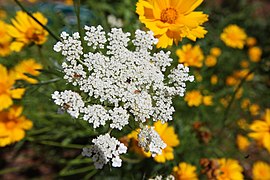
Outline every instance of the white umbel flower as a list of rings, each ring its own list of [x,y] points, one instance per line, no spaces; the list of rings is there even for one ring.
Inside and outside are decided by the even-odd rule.
[[[167,146],[164,142],[160,137],[158,133],[154,130],[154,127],[150,127],[146,126],[141,129],[138,135],[138,145],[144,149],[144,151],[149,152],[151,153],[152,157],[154,157],[159,154],[162,154],[162,150]]]
[[[82,155],[93,159],[96,169],[102,169],[104,165],[108,163],[111,159],[112,163],[112,167],[121,167],[122,163],[122,161],[118,155],[123,154],[127,152],[127,148],[124,144],[119,142],[116,138],[112,137],[111,138],[109,134],[104,134],[106,135],[101,135],[94,139],[92,141],[94,145],[92,147],[88,148],[83,148]]]
[[[70,90],[66,90],[62,92],[55,91],[52,95],[52,99],[54,99],[55,104],[59,105],[71,115],[72,117],[77,118],[80,114],[80,108],[81,110],[84,106],[84,102],[79,94]]]
[[[54,48],[55,51],[60,52],[66,57],[66,62],[63,63],[64,77],[69,82],[76,86],[89,97],[99,100],[101,105],[105,102],[111,106],[121,108],[133,116],[135,120],[143,123],[148,119],[155,121],[160,120],[164,122],[172,120],[172,115],[174,111],[172,104],[172,98],[177,95],[184,96],[185,88],[186,81],[192,81],[195,77],[188,75],[189,69],[181,65],[171,71],[171,74],[166,77],[163,72],[171,65],[172,60],[169,56],[170,52],[166,52],[162,51],[151,54],[153,47],[158,41],[153,35],[151,31],[145,32],[138,29],[135,33],[135,37],[132,41],[135,50],[130,50],[129,45],[131,33],[125,33],[122,29],[112,28],[110,32],[106,34],[101,26],[96,27],[92,26],[85,26],[86,34],[83,39],[87,41],[87,45],[93,48],[104,48],[104,51],[83,53],[78,33],[71,35],[64,32],[61,35],[63,41],[57,43]],[[127,118],[118,118],[118,120],[112,120],[111,128],[115,128],[120,129],[128,123]],[[94,129],[107,122],[107,117],[103,117],[106,118],[98,124],[94,123],[90,120],[89,122],[95,124]],[[95,119],[98,114],[95,113],[91,119]],[[87,112],[85,118],[92,116]],[[102,117],[97,117],[98,120]]]
[[[148,180],[175,180],[175,177],[172,175],[166,176],[168,177],[164,177],[161,175],[157,175],[157,176],[153,178],[149,178]],[[187,178],[186,180],[188,180]]]

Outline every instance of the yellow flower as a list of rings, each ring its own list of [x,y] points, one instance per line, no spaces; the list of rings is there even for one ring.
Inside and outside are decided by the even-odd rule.
[[[217,58],[214,56],[210,55],[206,57],[205,64],[207,67],[211,67],[215,66],[217,62]]]
[[[65,0],[65,4],[69,6],[72,6],[73,4],[73,0]]]
[[[19,52],[23,47],[32,43],[39,45],[44,44],[47,39],[48,32],[24,12],[20,11],[18,11],[14,20],[13,18],[11,21],[13,25],[8,25],[8,26],[7,30],[10,35],[11,36],[15,39],[12,43],[10,48],[14,51]],[[35,12],[37,13],[33,13],[33,16],[40,22],[44,25],[48,24],[47,23],[47,19],[39,12]]]
[[[3,21],[0,20],[0,38],[1,36],[0,41],[0,56],[4,57],[5,56],[9,55],[11,53],[10,46],[12,38],[9,36],[6,29],[7,29],[7,24]]]
[[[225,107],[227,107],[229,104],[230,99],[231,101],[231,96],[228,96],[220,99],[220,103]]]
[[[245,119],[239,119],[237,122],[238,125],[241,129],[246,130],[249,128],[249,125]]]
[[[221,40],[228,46],[233,48],[237,48],[242,49],[244,46],[247,36],[244,30],[236,25],[229,25],[224,29],[222,34],[220,36]]]
[[[0,19],[5,19],[7,15],[6,11],[2,10],[0,10]]]
[[[199,92],[201,91],[194,90],[193,91],[187,92],[184,99],[188,104],[188,106],[199,106],[203,101],[203,97],[201,93]]]
[[[242,79],[246,77],[249,72],[249,69],[241,69],[243,70],[235,71],[233,75],[233,76],[238,79]],[[247,81],[251,81],[254,77],[254,73],[251,73],[246,79]]]
[[[251,114],[251,115],[255,116],[259,114],[260,106],[257,104],[252,104],[249,106],[249,110]]]
[[[251,47],[252,46],[256,45],[257,41],[256,38],[252,37],[248,37],[246,41],[247,46]]]
[[[161,155],[156,155],[154,158],[155,161],[161,163],[165,163],[167,159],[168,160],[172,160],[174,159],[173,148],[174,147],[178,146],[180,144],[180,140],[178,138],[177,134],[175,134],[173,126],[168,126],[168,123],[164,123],[163,125],[160,121],[158,121],[154,123],[155,131],[159,134],[161,138],[167,146],[163,150]],[[151,157],[151,154],[152,153],[143,151],[143,149],[138,146],[138,134],[139,130],[138,129],[134,131],[133,131],[129,134],[127,136],[128,139],[130,139],[132,144],[131,145],[131,150],[132,150],[137,153],[146,157]],[[136,141],[133,141],[131,140],[135,140]]]
[[[211,84],[213,84],[214,85],[218,83],[218,79],[217,75],[212,75],[211,78],[210,82],[211,80]]]
[[[192,165],[188,164],[184,162],[180,162],[182,163],[179,163],[179,165],[174,167],[173,170],[173,175],[175,176],[176,180],[198,180],[198,178],[196,172],[196,167]]]
[[[243,60],[240,62],[240,66],[243,68],[248,68],[249,66],[249,62],[247,60]]]
[[[248,51],[249,57],[252,62],[259,62],[261,59],[262,52],[261,48],[260,48],[256,46],[257,47],[251,47]]]
[[[261,161],[256,161],[258,162],[255,162],[252,169],[253,179],[254,180],[270,180],[270,165],[266,163]]]
[[[242,97],[243,93],[243,91],[244,91],[242,87],[241,88],[240,87],[235,95],[236,99],[240,99]]]
[[[221,49],[217,47],[214,47],[210,49],[210,53],[212,56],[219,57],[221,54]]]
[[[161,155],[156,155],[154,158],[155,161],[161,163],[165,163],[167,159],[168,160],[172,160],[174,159],[173,148],[174,147],[178,146],[180,143],[177,134],[175,134],[173,126],[168,126],[168,123],[164,123],[163,125],[160,121],[158,121],[154,123],[154,126],[156,131],[164,142],[167,145],[165,149],[164,148]]]
[[[201,26],[204,22],[208,21],[208,16],[202,12],[192,12],[204,1],[202,0],[147,0],[139,0],[136,6],[137,6],[136,11],[139,16],[140,21],[145,24],[147,28],[154,32],[154,34],[159,40],[157,47],[165,48],[172,45],[174,40],[176,44],[183,39],[182,38],[186,37],[194,41],[198,38],[203,38],[207,31]]]
[[[245,98],[247,99],[243,99],[241,103],[241,108],[245,110],[249,108],[247,107],[249,107],[251,103],[249,99]]]
[[[23,94],[24,94],[25,90],[24,88],[19,88],[15,89],[13,86],[15,83],[15,78],[9,74],[7,70],[4,66],[0,64],[0,102],[0,111],[7,108],[13,104],[13,100],[11,99],[21,99]]]
[[[234,85],[238,84],[239,81],[234,77],[232,76],[228,76],[226,79],[226,85],[230,86],[234,86]]]
[[[199,71],[195,71],[194,73],[196,81],[198,82],[202,82],[203,78],[201,74],[200,75]]]
[[[176,52],[177,56],[179,57],[179,61],[180,63],[184,63],[185,66],[191,66],[198,67],[202,67],[203,63],[204,56],[202,51],[199,45],[197,45],[193,47],[192,46],[191,44],[187,44],[182,47],[182,49],[178,49]]]
[[[203,96],[203,104],[207,106],[209,106],[213,105],[212,98],[214,97],[210,96]]]
[[[244,151],[249,147],[250,143],[248,139],[248,138],[245,137],[245,136],[238,134],[236,140],[237,145],[240,150],[243,151]]]
[[[219,167],[218,171],[217,169],[216,172],[217,180],[243,180],[244,178],[243,173],[242,175],[243,168],[239,165],[238,161],[233,159],[229,159],[221,158],[222,159],[218,159]]]
[[[21,115],[23,108],[21,107],[12,107],[7,111],[1,111],[0,114],[0,147],[4,147],[5,146],[13,143],[19,141],[24,138],[25,134],[25,130],[28,130],[32,128],[32,122],[26,118],[27,117]]]
[[[267,149],[270,154],[270,109],[267,109],[266,111],[265,118],[262,120],[256,120],[250,125],[250,129],[254,132],[249,133],[248,136],[254,139],[261,145]]]
[[[12,72],[17,80],[24,80],[29,82],[30,83],[34,84],[38,82],[37,80],[32,78],[26,75],[28,74],[34,76],[38,76],[40,73],[39,69],[40,70],[42,69],[42,65],[38,63],[36,63],[34,59],[28,59],[24,60],[17,65],[16,65],[12,71]]]

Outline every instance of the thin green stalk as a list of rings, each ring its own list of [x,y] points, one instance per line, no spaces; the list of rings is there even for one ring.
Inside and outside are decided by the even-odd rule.
[[[234,101],[237,93],[238,93],[241,88],[246,81],[246,80],[250,74],[251,74],[255,71],[256,67],[252,69],[251,69],[240,82],[235,90],[229,103],[225,111],[223,121],[223,126],[224,126],[226,121],[227,121],[229,113],[229,112]]]
[[[54,34],[48,27],[44,25],[29,12],[18,0],[14,0],[17,5],[25,12],[35,21],[47,31],[56,41],[61,41],[59,37]]]
[[[8,168],[1,170],[0,171],[0,175],[3,175],[4,174],[16,172],[21,170],[21,168],[19,167],[14,167],[12,168]]]
[[[69,176],[83,173],[88,172],[92,170],[95,170],[95,167],[93,166],[89,166],[85,167],[73,170],[68,170],[62,171],[58,174],[61,176]]]
[[[46,140],[42,141],[36,140],[30,137],[29,137],[27,138],[26,139],[26,140],[34,143],[46,145],[51,146],[65,148],[78,149],[82,149],[84,147],[86,146],[75,144],[62,144],[58,142],[50,141],[44,141]]]
[[[53,83],[61,80],[61,78],[56,78],[46,81],[42,81],[38,83],[34,84],[31,85],[43,85]]]
[[[83,46],[83,41],[84,43],[82,36],[83,38],[82,33],[81,23],[80,16],[80,4],[81,6],[80,0],[75,0],[74,3],[74,9],[76,14],[77,22],[77,26],[80,37],[80,39]]]

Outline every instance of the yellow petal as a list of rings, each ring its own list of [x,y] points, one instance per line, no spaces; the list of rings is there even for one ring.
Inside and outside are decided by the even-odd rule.
[[[10,96],[6,94],[1,94],[0,97],[0,111],[2,111],[2,110],[7,108],[13,104],[13,102]]]
[[[14,89],[10,91],[12,98],[17,99],[21,99],[25,91],[25,89],[23,88],[16,88],[18,89]]]
[[[18,41],[14,41],[14,43],[13,41],[10,47],[11,50],[16,52],[20,52],[24,45],[24,43]]]
[[[0,65],[0,75],[1,79],[0,77],[0,82],[4,83],[8,81],[8,73],[6,67],[1,64]]]

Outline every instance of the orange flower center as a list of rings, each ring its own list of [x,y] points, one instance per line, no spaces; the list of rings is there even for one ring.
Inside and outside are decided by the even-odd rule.
[[[29,28],[26,32],[26,38],[35,42],[38,42],[40,38],[39,36],[42,35],[42,32],[34,28]]]
[[[16,122],[12,121],[8,121],[6,124],[6,128],[11,129],[12,129],[16,126]]]
[[[175,23],[176,20],[178,15],[176,10],[173,8],[168,8],[164,9],[161,13],[161,17],[160,17],[162,22],[171,23],[169,24]]]

